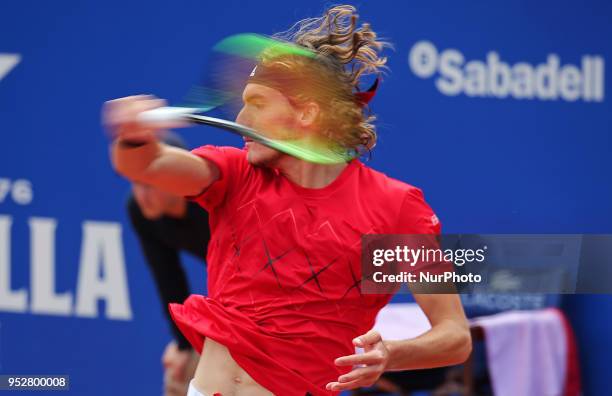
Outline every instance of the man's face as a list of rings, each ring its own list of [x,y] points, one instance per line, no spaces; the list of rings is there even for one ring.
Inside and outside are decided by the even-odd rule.
[[[294,139],[299,134],[297,121],[299,113],[282,93],[275,89],[252,83],[248,83],[243,92],[243,106],[236,119],[237,123],[250,127],[270,138],[278,140]],[[272,165],[285,154],[246,138],[245,138],[248,154],[247,158],[251,164],[261,166]]]
[[[150,220],[154,220],[158,219],[164,215],[170,206],[171,207],[180,198],[151,186],[139,183],[133,183],[132,188],[134,197],[144,217]]]

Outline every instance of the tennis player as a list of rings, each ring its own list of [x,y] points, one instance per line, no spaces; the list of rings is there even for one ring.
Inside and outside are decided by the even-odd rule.
[[[157,138],[160,129],[178,126],[162,123],[153,126],[138,123],[138,114],[164,105],[165,101],[148,96],[133,96],[106,103],[104,121],[116,138],[112,146],[112,160],[117,171],[133,181],[153,185],[173,193],[191,197],[209,212],[212,237],[208,249],[208,297],[193,294],[182,304],[170,304],[173,319],[201,356],[189,395],[326,395],[373,384],[385,370],[411,370],[463,363],[471,349],[469,329],[457,295],[415,295],[416,300],[431,322],[432,329],[418,338],[387,342],[372,329],[377,312],[390,301],[391,295],[365,295],[360,290],[360,239],[363,234],[438,234],[441,226],[419,189],[371,169],[356,159],[343,164],[325,165],[306,162],[247,139],[243,148],[204,146],[190,152],[161,144]],[[359,26],[353,6],[338,6],[328,9],[322,17],[300,21],[283,37],[318,54],[315,58],[290,55],[262,57],[243,91],[243,107],[235,120],[275,139],[326,140],[346,149],[372,149],[377,137],[362,94],[355,96],[361,75],[379,72],[387,60],[379,55],[383,45],[367,23]],[[364,348],[364,354],[355,354],[355,346]]]

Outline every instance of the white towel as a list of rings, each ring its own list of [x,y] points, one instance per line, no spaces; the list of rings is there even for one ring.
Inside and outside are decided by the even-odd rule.
[[[484,330],[488,365],[493,389],[496,396],[563,396],[567,364],[567,336],[562,318],[556,308],[532,311],[514,311],[473,319],[471,324],[481,326]]]

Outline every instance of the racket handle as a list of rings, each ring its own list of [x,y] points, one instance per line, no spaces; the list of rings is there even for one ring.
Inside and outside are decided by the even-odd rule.
[[[186,123],[184,116],[200,112],[200,110],[196,108],[178,107],[169,107],[162,107],[140,113],[137,117],[138,122],[146,124],[175,123]]]

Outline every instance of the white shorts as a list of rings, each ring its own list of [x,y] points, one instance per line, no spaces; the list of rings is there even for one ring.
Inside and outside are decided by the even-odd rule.
[[[196,389],[196,388],[193,383],[193,380],[191,380],[189,386],[187,396],[208,396]]]

